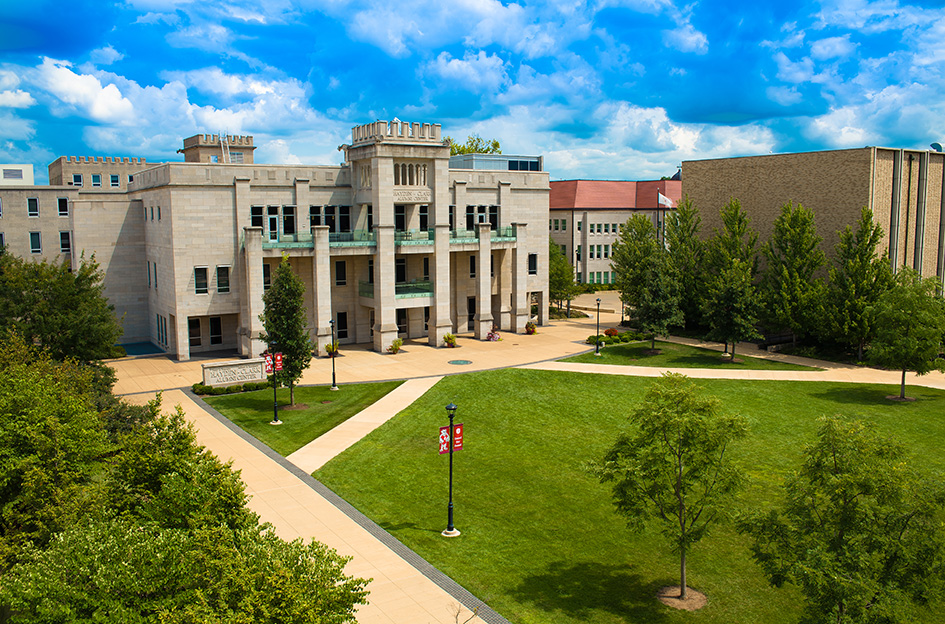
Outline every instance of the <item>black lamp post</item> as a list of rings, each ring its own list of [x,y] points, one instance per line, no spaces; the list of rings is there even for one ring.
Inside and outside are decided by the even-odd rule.
[[[452,496],[453,488],[453,443],[454,429],[453,424],[457,406],[451,402],[446,408],[449,419],[449,492],[448,515],[448,521],[446,530],[442,532],[442,536],[451,537],[460,535],[459,531],[455,529],[453,521],[453,500]]]
[[[337,345],[335,339],[335,323],[334,319],[330,319],[332,346],[333,349],[331,358],[332,362],[332,385],[330,389],[332,391],[336,391],[339,389],[336,384],[336,378],[335,359],[337,355]]]
[[[273,394],[273,420],[269,423],[272,425],[281,425],[282,423],[279,418],[278,413],[277,393],[276,395],[277,384],[275,366],[275,349],[278,344],[274,341],[269,343],[269,356],[273,367],[272,372]]]
[[[600,356],[600,333],[599,329],[600,321],[600,309],[601,299],[597,297],[596,301],[597,307],[597,323],[596,328],[595,351],[595,356]]]

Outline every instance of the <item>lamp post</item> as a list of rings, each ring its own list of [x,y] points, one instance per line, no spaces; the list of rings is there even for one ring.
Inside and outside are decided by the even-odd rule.
[[[601,299],[597,297],[596,301],[597,307],[597,323],[596,327],[595,350],[595,356],[601,356],[600,349],[600,333],[599,329],[600,323],[600,309]]]
[[[273,362],[272,378],[273,388],[273,420],[268,424],[273,425],[281,425],[282,423],[279,418],[278,413],[277,392],[276,394],[277,383],[274,358],[275,356],[275,349],[278,344],[274,341],[269,343],[269,356]]]
[[[454,537],[460,535],[459,531],[455,529],[453,522],[453,500],[452,496],[453,488],[453,479],[454,425],[454,419],[457,408],[452,402],[445,407],[449,418],[449,490],[448,519],[447,528],[441,534],[447,537]]]
[[[331,391],[335,391],[339,390],[336,384],[336,378],[335,359],[337,355],[337,345],[335,339],[335,323],[334,319],[330,319],[332,345],[333,349],[331,358],[332,362],[332,385],[330,389]]]

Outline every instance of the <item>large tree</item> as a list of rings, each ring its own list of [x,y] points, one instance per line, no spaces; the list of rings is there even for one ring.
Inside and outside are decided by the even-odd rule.
[[[751,554],[773,586],[791,583],[799,587],[806,600],[806,622],[892,623],[909,620],[909,604],[925,602],[941,584],[943,568],[943,526],[941,520],[945,505],[945,497],[940,478],[931,479],[919,474],[908,465],[903,447],[868,425],[827,417],[821,421],[817,442],[805,449],[802,467],[786,483],[783,503],[777,509],[748,516],[738,523],[740,530],[752,536]]]
[[[877,302],[871,309],[872,322],[875,327],[875,337],[871,343],[868,358],[871,363],[902,370],[900,399],[905,399],[905,379],[907,370],[923,375],[934,370],[945,371],[945,362],[940,357],[945,336],[945,301],[937,294],[938,284],[934,278],[923,279],[917,272],[907,267],[901,269],[895,277],[894,285],[880,296]]]
[[[113,347],[122,334],[121,326],[104,294],[103,275],[93,256],[90,260],[81,258],[75,271],[66,263],[34,262],[3,252],[0,256],[0,329],[14,331],[31,343],[41,345],[56,359],[61,360],[70,357],[86,363],[111,357]]]
[[[680,308],[683,312],[686,328],[692,328],[700,324],[702,317],[703,300],[706,292],[705,244],[700,237],[701,218],[694,203],[686,196],[677,206],[675,211],[668,213],[666,219],[665,239],[670,263],[680,284]]]
[[[553,242],[549,242],[549,298],[553,301],[567,301],[568,309],[570,313],[570,302],[577,296],[578,290],[574,278],[574,268],[562,252],[560,247]]]
[[[812,332],[820,318],[825,289],[822,280],[815,275],[827,259],[820,247],[821,239],[816,233],[813,211],[789,202],[782,206],[780,214],[775,220],[772,235],[762,248],[766,262],[761,283],[763,304],[767,321],[776,327],[790,330],[795,346],[798,335],[805,335]]]
[[[651,256],[643,276],[643,282],[639,304],[637,309],[638,329],[645,334],[651,334],[651,350],[655,350],[655,343],[657,336],[667,336],[671,327],[681,327],[684,323],[684,317],[680,307],[680,286],[676,272],[671,269],[666,251],[658,251]]]
[[[757,248],[758,234],[750,228],[750,220],[737,199],[731,198],[729,202],[721,209],[720,214],[723,226],[721,230],[716,230],[714,236],[707,241],[707,255],[708,267],[714,274],[718,275],[731,266],[734,260],[740,260],[749,266],[753,279],[758,269],[758,257]]]
[[[705,321],[709,328],[707,339],[731,344],[731,359],[735,359],[736,344],[741,341],[761,337],[756,328],[760,306],[758,300],[756,289],[752,283],[750,265],[735,257],[728,268],[713,279],[706,301],[705,314]]]
[[[651,220],[643,215],[633,215],[620,229],[619,237],[612,245],[611,264],[614,274],[614,280],[618,287],[622,304],[635,308],[639,305],[642,291],[643,275],[647,268],[650,258],[660,249],[656,230]]]
[[[874,223],[872,211],[863,207],[855,232],[849,225],[838,233],[840,240],[836,247],[835,266],[830,269],[825,309],[821,325],[824,336],[840,344],[855,348],[858,362],[863,360],[864,348],[876,332],[869,310],[892,284],[892,274],[889,262],[879,250],[883,239],[883,231],[880,225]]]
[[[283,370],[272,375],[273,383],[280,383],[290,388],[290,404],[294,405],[294,387],[305,369],[309,367],[313,351],[313,344],[306,329],[306,316],[304,300],[305,287],[301,280],[293,273],[287,256],[283,256],[282,260],[277,269],[270,288],[263,295],[264,311],[260,318],[263,323],[264,330],[259,339],[274,347],[274,351],[283,353]]]
[[[641,405],[631,416],[636,431],[620,437],[606,455],[600,468],[601,482],[613,482],[613,497],[617,512],[624,516],[631,529],[641,530],[649,519],[657,521],[663,534],[680,557],[680,597],[686,599],[686,562],[688,552],[724,514],[731,495],[741,481],[739,471],[732,463],[728,453],[729,445],[748,434],[745,418],[721,414],[719,399],[706,396],[689,378],[679,374],[665,373],[647,392]]]
[[[500,142],[496,139],[484,139],[478,134],[468,135],[466,143],[459,143],[447,135],[446,140],[450,147],[451,155],[467,154],[474,153],[501,154],[501,149]]]

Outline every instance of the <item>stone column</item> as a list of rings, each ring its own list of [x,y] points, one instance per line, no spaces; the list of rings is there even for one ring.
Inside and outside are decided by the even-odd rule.
[[[169,328],[169,332],[173,332],[176,344],[177,361],[187,361],[190,359],[189,344],[189,331],[188,318],[186,315],[182,316],[175,314],[173,318],[173,326]]]
[[[475,338],[479,340],[485,340],[493,325],[491,286],[491,225],[487,222],[477,224],[479,244],[477,255],[478,272],[477,277],[477,300],[476,313],[474,317],[474,330]]]
[[[454,333],[450,314],[452,293],[451,289],[450,270],[451,257],[450,252],[449,225],[447,220],[434,226],[434,253],[432,258],[431,275],[434,293],[434,301],[431,307],[431,316],[428,326],[428,341],[431,346],[440,346],[444,344],[443,337],[449,333]]]
[[[242,277],[241,292],[244,297],[241,307],[240,332],[240,352],[244,357],[253,358],[257,357],[267,348],[258,338],[263,328],[259,317],[263,312],[264,307],[262,299],[263,291],[263,272],[262,239],[263,229],[259,227],[244,227],[244,237]]]
[[[528,293],[527,257],[528,253],[526,233],[526,224],[518,223],[511,224],[515,230],[516,238],[515,245],[512,251],[512,304],[511,317],[512,321],[511,330],[516,333],[525,333],[525,325],[528,321],[530,312]]]
[[[512,261],[512,251],[508,249],[498,251],[498,261],[496,270],[498,282],[499,296],[498,325],[504,331],[513,331],[511,310],[512,298],[512,272],[513,268]]]
[[[377,244],[374,267],[374,296],[375,312],[374,345],[375,350],[381,353],[385,353],[387,348],[397,338],[398,330],[396,322],[395,257],[394,224],[389,224],[375,226],[376,240]]]
[[[332,317],[331,286],[331,268],[329,238],[329,227],[325,225],[311,227],[314,247],[313,260],[313,316],[316,335],[315,340],[318,355],[327,354],[326,346],[331,342],[331,330],[330,321]]]

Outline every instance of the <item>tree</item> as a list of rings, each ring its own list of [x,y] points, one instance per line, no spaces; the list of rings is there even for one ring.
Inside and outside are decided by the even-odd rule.
[[[711,526],[723,516],[730,496],[740,483],[740,475],[727,456],[729,445],[747,434],[747,424],[743,417],[721,415],[719,399],[702,395],[701,390],[684,375],[666,373],[649,388],[641,405],[630,417],[637,429],[633,434],[621,436],[605,456],[599,472],[602,482],[612,482],[614,502],[617,512],[625,517],[630,529],[641,530],[650,518],[660,523],[661,531],[680,555],[680,598],[686,599],[686,560],[689,550],[705,536]]]
[[[892,623],[909,620],[908,605],[925,602],[941,582],[943,567],[943,531],[941,520],[945,497],[939,479],[928,479],[907,466],[904,448],[866,424],[834,418],[823,418],[816,443],[805,448],[802,467],[788,481],[784,489],[784,501],[778,509],[754,514],[739,521],[739,530],[752,536],[751,554],[773,586],[780,587],[787,582],[799,586],[806,600],[807,622]]]
[[[618,239],[613,243],[611,258],[611,266],[614,273],[614,280],[618,287],[622,304],[636,308],[639,305],[642,291],[643,275],[646,270],[650,258],[657,252],[659,245],[656,235],[656,230],[649,218],[642,215],[634,215],[621,227]]]
[[[680,308],[683,313],[686,327],[691,328],[699,324],[702,318],[702,311],[706,288],[705,251],[705,244],[699,237],[701,221],[698,211],[693,202],[686,196],[677,206],[676,210],[667,214],[665,236],[670,265],[675,273],[680,286]]]
[[[260,335],[260,339],[268,344],[275,344],[275,351],[283,353],[283,370],[272,375],[273,383],[281,383],[290,387],[290,404],[294,405],[294,385],[300,378],[304,370],[310,366],[313,349],[313,345],[306,328],[306,317],[304,301],[305,287],[301,280],[293,273],[287,256],[284,255],[270,287],[263,295],[264,311],[260,317],[265,331]]]
[[[729,267],[713,280],[706,302],[705,319],[709,329],[707,339],[732,344],[731,357],[734,362],[737,342],[761,336],[756,329],[758,309],[757,295],[751,280],[750,265],[735,257]]]
[[[643,285],[637,312],[639,330],[645,334],[651,334],[651,349],[655,351],[655,340],[658,335],[663,336],[669,334],[670,328],[682,326],[685,321],[680,306],[680,287],[675,272],[671,269],[666,251],[657,251],[650,259],[643,277]]]
[[[450,147],[451,155],[466,154],[474,153],[501,154],[500,142],[496,139],[486,140],[476,133],[468,136],[466,143],[462,145],[447,135],[446,140]]]
[[[792,334],[792,342],[796,345],[797,336],[809,334],[821,316],[819,312],[824,298],[824,285],[820,279],[815,278],[815,274],[826,261],[825,253],[820,249],[821,238],[816,234],[813,211],[805,209],[799,204],[795,206],[789,202],[782,206],[780,216],[775,220],[771,238],[762,246],[766,262],[762,282],[762,297],[766,318],[776,327],[789,329]]]
[[[111,357],[112,349],[122,333],[121,326],[104,294],[103,275],[93,257],[87,261],[82,257],[74,273],[67,263],[32,262],[4,252],[0,257],[0,330],[14,331],[32,344],[37,344],[48,350],[54,359],[61,360],[70,357],[86,363]]]
[[[748,216],[742,209],[740,203],[737,199],[733,198],[720,211],[723,228],[715,231],[715,235],[707,243],[707,259],[710,268],[717,276],[731,266],[733,261],[739,259],[750,267],[752,279],[758,270],[757,243],[758,235],[750,227]]]
[[[557,244],[549,241],[549,298],[553,301],[558,301],[560,306],[560,301],[567,301],[570,313],[570,302],[577,294],[577,287],[574,280],[574,269]]]
[[[877,302],[871,309],[872,322],[875,327],[875,337],[871,343],[868,358],[871,363],[902,370],[899,400],[905,400],[905,377],[908,370],[921,376],[933,370],[945,371],[945,363],[940,356],[945,335],[945,301],[937,295],[937,284],[934,278],[923,278],[912,269],[905,267],[895,276],[894,285],[880,296]]]
[[[864,206],[855,233],[849,225],[839,233],[840,240],[836,248],[835,266],[830,269],[825,313],[821,324],[825,334],[837,342],[855,348],[857,352],[857,360],[862,362],[864,348],[876,332],[869,310],[892,284],[892,274],[888,260],[877,250],[883,239],[883,229],[873,222],[872,212]]]

